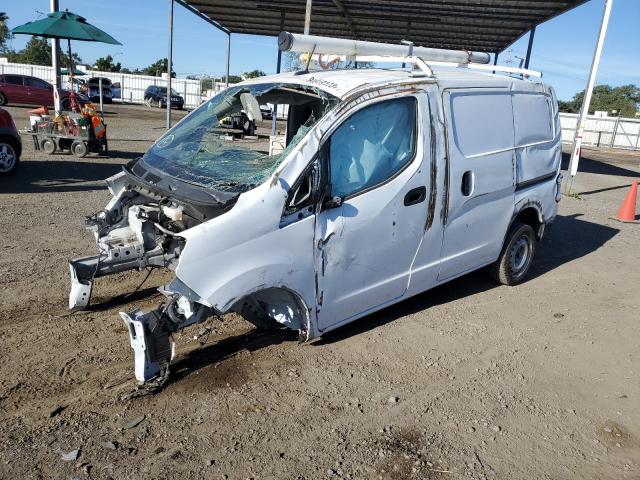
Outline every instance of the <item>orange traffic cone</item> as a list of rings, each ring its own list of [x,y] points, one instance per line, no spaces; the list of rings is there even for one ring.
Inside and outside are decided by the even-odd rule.
[[[636,219],[636,203],[637,197],[638,185],[637,181],[634,181],[631,186],[630,190],[623,201],[619,210],[617,214],[616,219],[623,222],[634,222]]]
[[[41,107],[29,111],[28,113],[43,115],[48,115],[49,113],[49,111],[47,107],[45,106],[41,106]]]

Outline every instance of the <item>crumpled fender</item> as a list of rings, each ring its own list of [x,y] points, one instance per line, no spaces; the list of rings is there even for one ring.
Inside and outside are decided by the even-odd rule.
[[[268,288],[284,288],[293,292],[303,301],[308,312],[315,310],[314,243],[315,217],[311,216],[285,226],[280,225],[283,210],[290,187],[301,173],[317,150],[319,138],[316,128],[311,130],[310,136],[297,147],[288,159],[269,180],[250,191],[243,193],[229,212],[181,233],[186,241],[176,272],[176,277],[200,296],[202,302],[223,313],[227,311],[241,298],[254,292]]]

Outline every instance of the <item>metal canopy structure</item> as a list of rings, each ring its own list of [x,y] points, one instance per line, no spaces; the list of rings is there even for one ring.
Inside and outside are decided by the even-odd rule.
[[[500,52],[536,26],[586,2],[586,0],[339,0],[314,0],[312,8],[311,33],[318,35],[398,44],[402,40],[409,40],[419,45],[437,48],[474,50],[495,53]],[[305,24],[306,0],[180,0],[181,3],[215,23],[225,32],[276,36],[283,30],[302,34]]]

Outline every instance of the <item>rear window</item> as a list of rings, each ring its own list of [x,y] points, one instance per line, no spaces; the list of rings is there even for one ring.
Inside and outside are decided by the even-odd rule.
[[[450,101],[452,129],[455,143],[462,154],[467,157],[479,156],[514,148],[513,118],[510,92],[451,92]]]
[[[516,146],[520,147],[533,144],[547,142],[552,140],[554,136],[553,119],[552,115],[551,100],[549,96],[543,94],[529,93],[516,93],[512,95],[514,117],[515,139]]]
[[[4,78],[4,82],[8,84],[18,85],[22,86],[23,84],[23,80],[21,76],[15,75],[5,75]]]

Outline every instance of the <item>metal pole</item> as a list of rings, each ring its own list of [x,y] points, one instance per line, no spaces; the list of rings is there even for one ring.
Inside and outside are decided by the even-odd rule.
[[[575,175],[577,174],[579,162],[584,131],[586,127],[587,117],[597,74],[612,8],[613,0],[605,0],[604,11],[598,39],[595,50],[590,73],[577,127],[572,154],[569,167],[569,175],[565,188],[565,193],[570,193]]]
[[[274,103],[274,107],[272,115],[273,115],[272,120],[272,135],[276,135],[277,131],[277,104]],[[281,65],[282,53],[279,49],[278,51],[277,62],[277,69],[276,73],[280,73],[281,69]]]
[[[103,110],[103,86],[102,77],[99,77],[99,101],[100,111],[102,114]]]
[[[274,103],[274,108],[272,113],[273,117],[272,118],[272,135],[277,135],[277,105],[278,104]],[[282,52],[279,48],[278,50],[277,57],[277,65],[276,72],[278,75],[281,71]],[[284,9],[279,13],[281,13],[280,31],[284,31],[285,15]]]
[[[53,81],[54,109],[57,115],[61,110],[61,105],[59,93],[59,89],[61,85],[59,57],[58,55],[59,51],[59,40],[56,38],[52,38],[52,55]],[[59,4],[58,0],[50,0],[50,9],[52,13],[59,11]]]
[[[231,33],[228,33],[227,44],[226,68],[225,81],[225,85],[227,89],[229,86],[229,82],[230,60],[231,38]]]
[[[173,0],[169,0],[169,20],[168,18],[169,35],[168,54],[167,71],[168,77],[166,95],[166,127],[167,129],[171,128],[171,98],[172,76],[172,58],[173,36],[173,13],[174,5]]]
[[[530,31],[529,39],[528,44],[525,62],[524,63],[524,68],[528,70],[529,66],[532,51],[533,43],[535,35],[536,27],[534,26]]]
[[[309,36],[310,32],[311,15],[312,7],[312,0],[307,0],[306,3],[305,19],[304,28],[304,34]]]

